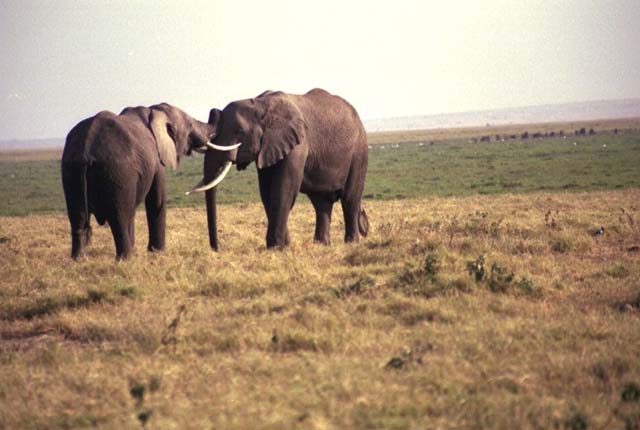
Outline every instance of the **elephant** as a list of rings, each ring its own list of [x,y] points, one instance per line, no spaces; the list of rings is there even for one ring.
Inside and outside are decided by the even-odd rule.
[[[316,218],[314,242],[330,245],[330,226],[333,203],[341,201],[345,224],[345,242],[353,242],[368,234],[369,222],[361,202],[365,181],[368,159],[367,134],[356,110],[345,100],[321,89],[314,89],[302,95],[290,94],[278,91],[266,91],[254,98],[231,102],[222,111],[215,109],[210,110],[209,123],[216,127],[215,147],[208,148],[205,153],[203,179],[188,193],[205,191],[210,246],[214,250],[218,249],[216,218],[216,187],[235,162],[238,170],[243,170],[252,162],[256,162],[260,195],[267,219],[266,248],[282,249],[289,245],[288,217],[299,192],[307,194],[315,210]]]
[[[108,111],[103,111],[80,122],[68,133],[61,161],[61,171],[68,216],[71,227],[71,257],[76,260],[83,256],[91,238],[90,214],[93,214],[100,225],[108,221],[115,243],[117,260],[126,259],[130,256],[134,246],[134,221],[136,208],[144,199],[149,233],[148,251],[164,250],[165,243],[166,205],[165,166],[176,169],[183,155],[190,155],[192,150],[203,152],[210,146],[216,130],[215,126],[196,120],[178,108],[165,103],[152,106],[127,107],[118,115]]]

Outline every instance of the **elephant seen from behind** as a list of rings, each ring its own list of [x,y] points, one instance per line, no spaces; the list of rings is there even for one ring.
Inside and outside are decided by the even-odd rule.
[[[368,219],[361,203],[367,169],[368,155],[367,135],[356,110],[346,101],[321,89],[314,89],[303,95],[298,95],[267,91],[254,98],[232,102],[222,110],[211,109],[209,123],[218,130],[214,143],[216,147],[207,149],[205,154],[203,179],[192,191],[205,191],[210,244],[214,250],[218,248],[215,206],[216,187],[234,162],[241,171],[252,162],[257,164],[259,191],[268,222],[266,237],[266,248],[284,248],[291,242],[287,225],[289,213],[299,192],[309,195],[316,214],[314,241],[324,244],[330,244],[330,226],[333,204],[340,199],[344,217],[346,242],[356,241],[368,233]]]
[[[166,103],[146,107],[127,107],[118,115],[106,110],[82,121],[73,128],[67,136],[61,162],[62,179],[68,215],[71,227],[71,256],[75,259],[83,256],[91,238],[90,215],[93,214],[100,225],[109,224],[115,243],[117,260],[130,257],[134,244],[134,221],[136,208],[143,200],[145,204],[149,236],[148,251],[162,250],[165,246],[166,196],[165,183],[165,166],[176,169],[182,156],[191,154],[192,149],[203,153],[216,133],[215,125],[198,121],[181,110]]]

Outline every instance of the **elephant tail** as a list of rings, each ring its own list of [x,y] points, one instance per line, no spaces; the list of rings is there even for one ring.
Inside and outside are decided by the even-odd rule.
[[[81,207],[83,211],[83,218],[85,221],[85,226],[89,228],[89,220],[90,216],[88,196],[87,173],[88,167],[86,163],[83,163],[80,170],[81,172],[81,193],[82,205]]]
[[[360,234],[364,237],[368,236],[369,228],[369,223],[367,215],[364,209],[362,208],[361,208],[358,219],[358,225]]]

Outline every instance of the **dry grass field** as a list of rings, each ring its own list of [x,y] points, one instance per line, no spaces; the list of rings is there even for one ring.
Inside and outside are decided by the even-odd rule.
[[[411,199],[365,202],[373,230],[360,244],[344,245],[340,208],[334,214],[332,247],[313,245],[313,209],[303,197],[291,215],[292,248],[282,253],[264,250],[265,223],[261,206],[255,202],[220,206],[222,253],[211,253],[207,246],[204,208],[171,209],[166,253],[146,254],[144,211],[138,214],[137,254],[128,262],[116,263],[109,229],[94,227],[94,240],[87,259],[77,264],[69,260],[68,223],[64,214],[0,217],[0,429],[96,428],[103,429],[239,429],[639,429],[640,422],[640,193],[638,189],[604,192],[530,194]],[[592,234],[604,226],[604,235]]]

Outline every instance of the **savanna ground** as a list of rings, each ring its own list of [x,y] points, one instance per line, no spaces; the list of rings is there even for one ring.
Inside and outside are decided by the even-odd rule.
[[[56,159],[46,154],[6,154],[0,157],[0,323],[0,429],[80,428],[219,429],[379,429],[430,428],[535,429],[640,428],[640,133],[632,127],[619,134],[471,144],[466,130],[372,135],[366,207],[372,226],[369,237],[356,245],[342,244],[343,226],[339,204],[335,209],[330,248],[312,244],[314,212],[302,195],[290,219],[293,244],[285,253],[264,250],[265,219],[258,200],[255,173],[235,173],[221,187],[219,212],[222,253],[209,252],[202,198],[185,197],[181,194],[199,179],[200,159],[187,160],[171,179],[171,207],[168,217],[168,249],[163,253],[147,255],[144,212],[137,213],[137,254],[128,262],[116,263],[109,229],[94,227],[94,240],[87,259],[75,264],[69,258],[69,234]],[[602,226],[605,234],[593,235]]]

